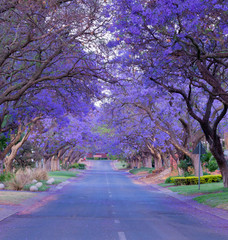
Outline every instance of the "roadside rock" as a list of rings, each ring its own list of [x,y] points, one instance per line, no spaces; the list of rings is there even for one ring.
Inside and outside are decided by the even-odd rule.
[[[6,186],[2,183],[0,183],[0,190],[3,190],[5,187]]]
[[[53,179],[55,178],[51,178],[47,180],[49,181],[45,182],[49,185],[53,184],[55,180]]]
[[[36,184],[38,181],[35,179],[33,179],[32,182],[34,184]]]
[[[38,187],[36,186],[31,186],[30,189],[30,191],[35,192],[33,191],[38,191]]]
[[[39,188],[43,185],[42,182],[38,182],[38,184],[37,182],[35,186],[38,188]]]

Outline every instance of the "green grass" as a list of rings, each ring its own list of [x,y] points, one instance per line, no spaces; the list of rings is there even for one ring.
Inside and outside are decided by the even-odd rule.
[[[117,161],[119,162],[115,162],[114,164],[117,169],[124,169],[128,168],[128,163],[127,163],[124,161]]]
[[[201,184],[200,186],[200,190],[198,190],[198,185],[185,185],[181,186],[171,187],[169,189],[180,194],[186,195],[190,195],[200,193],[210,193],[223,191],[224,192],[228,192],[228,189],[223,187],[223,183],[221,182],[219,183],[215,183]]]
[[[48,175],[49,177],[53,177],[55,180],[54,184],[58,184],[64,181],[65,181],[70,178],[75,177],[76,177],[76,172],[64,171],[56,171],[54,172],[49,172]]]
[[[42,182],[43,184],[39,189],[38,187],[38,191],[45,191],[49,189],[50,187],[50,185],[48,185],[47,186],[46,181],[43,180],[38,182]],[[25,185],[23,189],[26,191],[30,191],[30,187],[36,184],[28,184],[26,185]]]
[[[133,174],[136,174],[140,172],[146,171],[151,173],[154,169],[155,168],[140,167],[142,168],[135,168],[130,170],[129,172]]]
[[[174,183],[160,183],[162,184],[158,184],[158,185],[163,187],[174,186]]]
[[[197,202],[202,203],[208,205],[212,207],[220,207],[228,210],[228,191],[224,192],[216,193],[204,195],[194,198]]]

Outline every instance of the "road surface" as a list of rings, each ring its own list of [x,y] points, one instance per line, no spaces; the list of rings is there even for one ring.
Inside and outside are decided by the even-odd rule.
[[[157,190],[140,185],[134,184],[128,176],[126,172],[116,171],[111,169],[110,161],[94,161],[93,169],[87,171],[86,175],[79,181],[73,182],[51,196],[56,200],[49,201],[46,205],[40,207],[33,212],[28,211],[20,214],[16,214],[0,222],[0,239],[3,240],[223,240],[228,239],[228,222],[212,215],[202,212],[179,200]]]

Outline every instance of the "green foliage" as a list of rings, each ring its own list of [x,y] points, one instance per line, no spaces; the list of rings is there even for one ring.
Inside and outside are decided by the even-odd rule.
[[[115,160],[119,159],[119,156],[117,155],[107,154],[107,156],[108,156],[110,160]]]
[[[184,171],[184,176],[186,177],[191,175],[193,173],[189,172],[189,167],[193,167],[193,164],[191,158],[190,158],[187,156],[186,155],[184,160],[180,160],[180,164],[179,162],[178,167]]]
[[[2,173],[4,174],[0,174],[0,182],[4,182],[9,181],[12,179],[14,175],[10,173]]]
[[[70,169],[70,165],[66,164],[61,164],[61,168],[64,170],[68,171]]]
[[[184,172],[184,177],[186,177],[195,176],[189,172]]]
[[[9,141],[9,137],[8,139],[4,134],[1,134],[0,137],[0,151],[2,151],[6,148],[7,144],[7,141]]]
[[[212,154],[211,152],[207,152],[207,154],[203,154],[201,157],[201,161],[203,162],[205,167],[211,172],[213,172],[218,169],[218,165],[216,160]]]
[[[104,124],[102,126],[98,126],[96,130],[96,131],[102,135],[108,134],[111,133],[112,130],[109,128],[108,129],[108,125]]]
[[[194,185],[198,184],[198,177],[190,176],[192,177],[173,177],[172,180],[173,181],[175,185]],[[220,182],[222,180],[222,176],[220,175],[206,175],[201,177],[200,178],[200,184],[210,183],[215,182]]]
[[[170,183],[174,183],[173,178],[175,177],[171,176],[167,178],[166,178],[165,182],[166,184]]]
[[[210,172],[214,172],[215,171],[218,169],[218,165],[216,160],[215,159],[211,159],[209,162],[207,167]]]
[[[82,163],[75,163],[71,165],[70,164],[69,168],[81,169],[85,169],[86,167],[86,165]]]

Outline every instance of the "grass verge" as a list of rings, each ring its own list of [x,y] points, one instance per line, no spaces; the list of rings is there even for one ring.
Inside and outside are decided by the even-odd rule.
[[[129,172],[133,174],[138,174],[136,173],[147,171],[149,173],[153,173],[151,172],[155,169],[153,168],[142,167],[140,168],[135,168],[130,170]]]
[[[25,200],[29,198],[34,197],[37,193],[26,192],[12,191],[1,191],[0,198],[0,204],[19,204]]]
[[[161,183],[157,185],[164,187],[174,186],[174,183]]]
[[[228,191],[224,192],[222,192],[210,194],[203,195],[195,198],[193,199],[200,203],[202,203],[208,205],[212,207],[216,207],[221,208],[228,210]]]
[[[42,186],[38,188],[38,191],[47,191],[50,187],[50,185],[48,185],[47,186],[46,181],[42,180],[38,182],[42,182]],[[26,185],[25,185],[23,189],[26,191],[30,191],[30,187],[36,184],[28,184]]]
[[[219,183],[215,183],[201,184],[200,186],[200,190],[198,190],[198,185],[185,185],[181,186],[171,187],[169,189],[180,194],[187,195],[191,195],[201,193],[208,193],[223,192],[228,191],[228,189],[223,187],[223,183],[221,182]]]
[[[193,199],[200,203],[211,206],[212,207],[222,208],[223,209],[228,210],[228,189],[223,187],[223,183],[221,182],[219,183],[213,183],[203,184],[200,186],[200,190],[198,190],[198,185],[185,185],[181,186],[167,187],[171,190],[180,194],[187,195],[201,194],[202,195],[194,198]],[[165,185],[164,183],[163,186]]]
[[[49,172],[48,175],[49,177],[53,177],[55,180],[54,184],[58,184],[64,181],[65,181],[70,178],[78,176],[77,175],[76,176],[77,172],[61,171],[56,171],[54,172]]]

